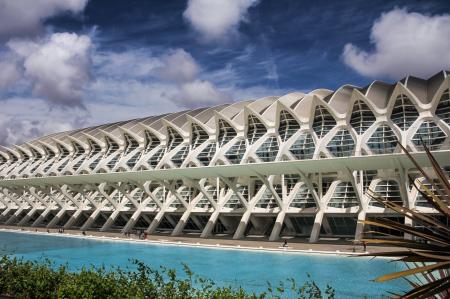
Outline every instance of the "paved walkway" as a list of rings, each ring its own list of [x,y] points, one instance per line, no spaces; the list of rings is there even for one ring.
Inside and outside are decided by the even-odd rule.
[[[238,249],[246,249],[276,251],[307,252],[315,253],[348,255],[363,254],[363,247],[360,245],[354,245],[352,241],[348,239],[334,238],[325,238],[321,239],[316,243],[309,243],[307,239],[287,237],[275,242],[268,241],[267,237],[257,236],[247,236],[246,238],[234,241],[230,235],[226,235],[214,236],[206,239],[200,238],[198,234],[186,234],[178,236],[171,236],[167,234],[161,234],[147,235],[146,240],[140,240],[138,236],[132,233],[130,236],[125,236],[119,232],[110,231],[104,232],[90,230],[85,232],[87,237],[105,237],[110,238],[144,242],[154,242],[190,246],[223,247]],[[0,229],[5,229],[19,231],[25,231],[47,233],[58,233],[58,229],[51,229],[43,228],[23,227],[0,225]],[[398,250],[396,247],[372,246],[367,246],[367,252],[371,253]],[[63,234],[82,236],[81,230],[65,230]],[[287,240],[288,248],[282,248],[284,240]]]

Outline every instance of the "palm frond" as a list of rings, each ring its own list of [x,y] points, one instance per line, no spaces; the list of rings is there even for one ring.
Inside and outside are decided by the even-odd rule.
[[[387,257],[392,257],[394,262],[404,262],[408,269],[377,277],[374,281],[381,282],[397,279],[405,279],[413,289],[401,295],[391,293],[397,298],[450,298],[450,229],[448,225],[450,216],[450,186],[449,179],[426,145],[421,141],[437,180],[432,180],[430,176],[407,150],[404,146],[398,143],[401,149],[424,178],[428,185],[420,181],[409,177],[410,183],[418,192],[442,218],[435,217],[423,214],[416,210],[411,209],[390,201],[369,190],[367,194],[371,200],[378,202],[386,208],[399,215],[410,219],[415,226],[408,225],[382,217],[374,219],[359,221],[365,225],[369,225],[370,229],[364,232],[362,241],[368,243],[392,246],[402,248],[404,250],[364,254],[360,256]],[[408,234],[412,238],[399,237],[397,233]],[[388,229],[389,233],[382,231]]]

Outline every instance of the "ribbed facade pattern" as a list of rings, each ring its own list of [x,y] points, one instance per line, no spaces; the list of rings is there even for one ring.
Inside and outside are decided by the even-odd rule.
[[[408,176],[422,183],[423,179],[416,169],[406,169],[399,163],[383,169],[344,169],[332,172],[303,171],[300,167],[298,173],[228,176],[226,170],[229,165],[273,163],[271,167],[282,167],[286,162],[347,159],[382,155],[392,157],[401,155],[397,141],[414,153],[423,151],[422,141],[435,152],[450,151],[450,78],[444,70],[427,80],[409,76],[393,85],[377,81],[364,88],[346,85],[336,91],[317,89],[307,94],[297,93],[138,119],[49,135],[23,144],[0,148],[0,221],[7,224],[88,229],[117,230],[145,229],[148,233],[167,232],[176,235],[186,232],[198,233],[205,238],[218,232],[240,238],[247,234],[266,234],[274,241],[281,235],[303,235],[314,241],[321,236],[359,236],[362,228],[356,221],[381,214],[390,215],[389,211],[370,201],[366,193],[370,189],[396,202],[431,213],[435,212],[427,204],[408,180]],[[214,169],[216,175],[197,179],[183,172],[178,179],[164,179],[164,170],[207,167]],[[146,180],[109,181],[108,174],[142,172]],[[71,183],[71,178],[105,175],[102,183],[79,182]]]

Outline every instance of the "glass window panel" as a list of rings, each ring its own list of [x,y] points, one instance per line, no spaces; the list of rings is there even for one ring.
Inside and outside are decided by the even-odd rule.
[[[300,129],[300,125],[290,113],[284,110],[282,110],[280,114],[280,122],[278,130],[278,132],[280,136],[282,141],[284,142],[290,138],[292,136]]]
[[[374,115],[368,106],[363,101],[359,100],[357,100],[354,104],[350,120],[351,127],[352,126],[360,136],[362,134],[375,122],[375,117]]]
[[[249,144],[253,144],[255,142],[267,132],[267,130],[265,126],[260,121],[257,117],[253,115],[249,115],[248,120],[248,125],[247,138],[249,142]]]
[[[189,148],[188,146],[184,146],[172,157],[171,161],[178,167],[180,167],[184,160],[188,154],[189,152]]]
[[[237,136],[237,134],[233,127],[227,122],[222,119],[219,119],[219,130],[218,139],[219,147],[221,147],[230,141],[235,137]]]
[[[342,129],[337,132],[330,142],[328,143],[327,148],[334,156],[339,157],[347,157],[352,155],[355,147],[355,143],[352,136],[351,135],[346,129]]]
[[[210,144],[205,147],[198,155],[197,158],[203,165],[208,166],[210,163],[212,159],[215,154],[216,150],[216,144],[214,143],[215,144]]]
[[[242,140],[238,140],[225,154],[225,157],[233,164],[239,164],[241,161],[243,157],[246,150],[246,147],[245,140],[240,139]]]
[[[197,124],[193,123],[191,133],[192,131],[191,143],[192,149],[195,149],[196,148],[207,140],[209,139],[209,135]]]
[[[312,127],[318,138],[322,138],[324,136],[336,125],[336,121],[335,120],[332,116],[323,106],[319,105],[315,107],[315,111],[314,116]]]
[[[296,158],[301,160],[306,159],[312,159],[315,151],[315,144],[311,134],[308,132],[303,132],[297,139],[293,144],[289,150]]]
[[[391,120],[402,130],[407,130],[412,124],[418,118],[419,114],[415,107],[409,98],[405,94],[400,94],[396,99],[391,116]]]
[[[383,198],[400,205],[404,205],[402,200],[399,186],[397,182],[393,180],[383,180],[379,182],[378,182],[375,188],[374,193]],[[369,203],[370,205],[380,207],[384,207],[384,205],[380,203],[379,203],[372,199]]]
[[[303,183],[295,195],[290,205],[290,207],[301,208],[308,208],[315,207],[316,205],[313,195],[313,194],[310,189],[309,189],[305,183]]]
[[[261,146],[257,149],[256,154],[262,161],[266,162],[270,162],[275,160],[278,152],[278,141],[276,137],[274,136],[270,136],[272,137],[267,138]]]
[[[424,150],[424,146],[423,146],[422,142],[431,150],[435,150],[439,149],[444,142],[446,138],[446,134],[432,121],[424,121],[419,128],[413,137],[412,141],[419,150]]]
[[[159,145],[160,145],[160,140],[152,133],[147,130],[145,130],[145,148],[144,152],[145,154],[149,152],[155,148]]]
[[[347,208],[359,205],[354,189],[351,183],[349,182],[342,182],[337,185],[331,198],[328,204],[329,207],[343,208]]]
[[[168,144],[167,142],[168,151],[170,151],[183,142],[183,139],[181,135],[171,127],[167,127],[168,137]]]
[[[368,139],[367,144],[370,149],[376,154],[389,154],[394,152],[397,146],[397,137],[391,128],[388,125],[384,124],[379,126],[370,138]]]
[[[442,95],[436,109],[436,115],[448,124],[450,125],[450,94],[449,89],[446,89]]]

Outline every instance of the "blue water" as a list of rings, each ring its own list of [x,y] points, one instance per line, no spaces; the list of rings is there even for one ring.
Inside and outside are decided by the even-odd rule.
[[[307,279],[307,272],[322,287],[329,283],[336,291],[338,298],[362,298],[365,294],[369,298],[378,298],[387,291],[398,291],[405,290],[406,284],[400,280],[381,284],[369,281],[380,275],[403,269],[402,265],[397,263],[389,263],[387,259],[355,258],[279,252],[270,253],[253,251],[197,248],[168,245],[144,244],[47,235],[9,232],[0,232],[0,254],[9,253],[28,260],[39,260],[46,256],[57,264],[67,264],[71,270],[77,270],[84,266],[94,265],[131,267],[130,259],[139,259],[155,269],[162,265],[168,268],[177,269],[177,273],[182,273],[182,263],[186,263],[195,274],[205,277],[210,278],[220,285],[242,286],[245,290],[258,292],[266,290],[267,281],[275,284],[288,278],[294,278],[299,285]]]

